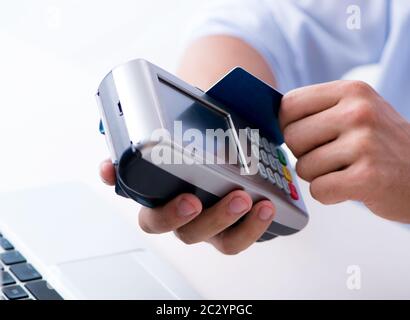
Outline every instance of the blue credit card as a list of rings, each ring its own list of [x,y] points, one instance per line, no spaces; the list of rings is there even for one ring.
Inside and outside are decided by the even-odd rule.
[[[270,86],[238,66],[229,73],[206,92],[207,95],[223,104],[229,113],[234,114],[241,119],[245,119],[252,129],[259,129],[262,135],[263,135],[280,146],[284,141],[282,133],[280,129],[278,115],[282,97],[283,95]]]

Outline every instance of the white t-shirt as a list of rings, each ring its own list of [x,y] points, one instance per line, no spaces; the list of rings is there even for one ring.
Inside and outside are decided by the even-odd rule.
[[[405,117],[410,121],[410,0],[404,0],[232,0],[218,0],[208,5],[194,21],[192,30],[193,38],[218,34],[235,36],[245,41],[259,52],[268,63],[278,82],[278,90],[285,92],[296,87],[339,79],[352,68],[368,64],[379,64],[379,78],[374,88]]]

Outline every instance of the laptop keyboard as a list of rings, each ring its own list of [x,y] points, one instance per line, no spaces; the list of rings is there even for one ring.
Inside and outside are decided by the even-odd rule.
[[[47,282],[43,279],[41,274],[30,264],[20,252],[16,250],[12,244],[0,233],[0,281],[1,287],[0,300],[62,300],[62,297],[53,289],[49,286]]]

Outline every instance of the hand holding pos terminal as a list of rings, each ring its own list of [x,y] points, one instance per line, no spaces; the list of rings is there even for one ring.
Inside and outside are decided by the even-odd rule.
[[[282,95],[271,87],[242,69],[236,67],[206,93],[186,83],[175,76],[144,60],[137,59],[116,67],[102,80],[96,95],[101,115],[100,130],[104,133],[116,172],[116,193],[130,198],[147,207],[155,207],[165,204],[181,193],[194,193],[202,202],[204,208],[212,206],[228,193],[239,188],[248,192],[254,201],[269,199],[276,205],[276,214],[269,228],[259,240],[262,241],[295,233],[303,228],[308,222],[308,215],[296,179],[296,174],[289,164],[286,153],[280,146],[284,141],[278,125],[278,112]],[[208,138],[209,129],[228,131],[228,148],[225,144],[226,139]],[[205,139],[180,139],[193,129],[202,134]],[[238,161],[227,161],[226,156],[220,157],[218,151],[222,149],[231,155],[234,150]],[[172,161],[158,161],[158,151],[172,155]],[[256,170],[250,169],[249,155],[257,158]],[[155,135],[154,132],[168,132],[169,134]]]

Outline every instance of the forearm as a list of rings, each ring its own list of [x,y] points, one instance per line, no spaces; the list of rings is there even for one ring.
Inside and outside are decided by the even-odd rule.
[[[183,56],[178,71],[178,75],[184,80],[201,89],[206,90],[221,78],[234,67],[240,66],[271,85],[276,87],[276,81],[268,65],[260,54],[254,49],[240,39],[228,36],[209,36],[197,40],[188,47]]]

